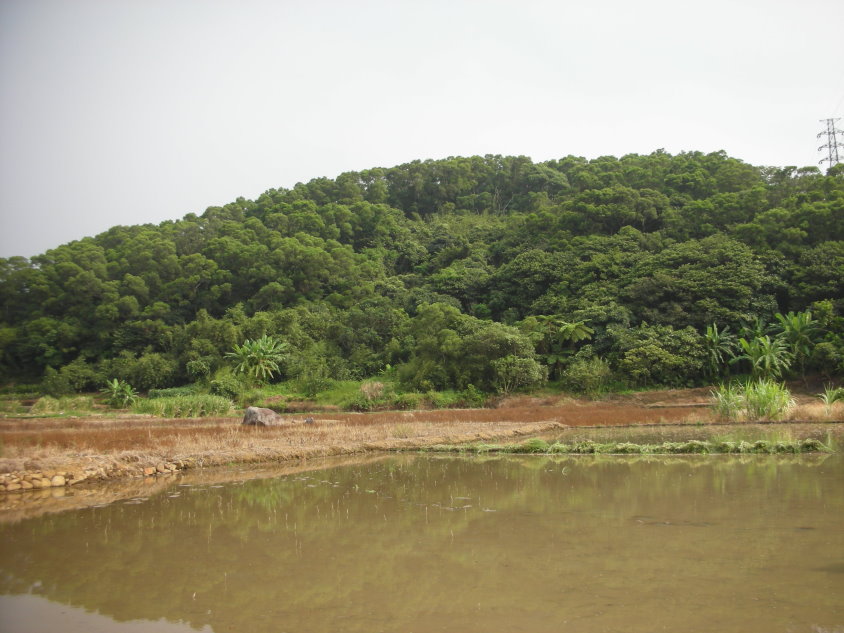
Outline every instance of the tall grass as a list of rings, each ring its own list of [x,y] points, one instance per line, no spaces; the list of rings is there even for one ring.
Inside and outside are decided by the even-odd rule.
[[[744,406],[744,394],[742,389],[738,386],[734,384],[721,385],[720,387],[712,392],[713,405],[713,409],[719,417],[733,421],[737,420]]]
[[[758,421],[770,421],[779,420],[787,416],[795,406],[795,402],[785,385],[768,379],[760,379],[755,381],[749,381],[743,384],[733,384],[723,385],[712,391],[712,408],[720,417],[734,421],[740,420],[749,422]]]
[[[764,378],[753,383],[746,384],[744,389],[745,411],[748,420],[779,420],[786,416],[795,407],[795,402],[787,388],[782,384]]]
[[[134,413],[155,415],[159,417],[176,418],[215,416],[221,416],[229,414],[234,406],[231,400],[222,396],[206,395],[190,395],[139,400],[133,407]]]
[[[186,385],[186,386],[166,388],[156,389],[150,389],[147,395],[148,399],[156,399],[181,396],[188,396],[198,394],[200,389],[197,385]]]

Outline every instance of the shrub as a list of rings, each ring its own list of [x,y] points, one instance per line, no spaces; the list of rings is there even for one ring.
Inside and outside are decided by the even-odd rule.
[[[538,387],[547,380],[547,372],[537,361],[531,358],[518,357],[513,354],[494,360],[490,363],[495,376],[495,385],[500,392],[507,394],[516,389]]]
[[[146,353],[137,358],[132,352],[124,350],[114,358],[104,364],[108,371],[107,375],[114,376],[143,390],[162,387],[173,382],[178,370],[178,363],[169,356],[154,352]]]
[[[190,395],[149,399],[144,399],[137,402],[133,408],[134,413],[154,415],[160,417],[179,418],[213,416],[220,416],[229,414],[234,406],[231,400],[222,396],[208,395]]]
[[[460,398],[464,407],[483,407],[486,403],[486,396],[472,384],[469,384],[460,394]]]
[[[372,400],[362,393],[358,393],[345,400],[341,404],[341,408],[349,411],[366,412],[372,410],[374,404]]]
[[[612,373],[610,367],[602,358],[594,357],[586,359],[575,359],[566,370],[563,375],[565,385],[573,390],[590,394],[599,393],[608,383]]]
[[[394,396],[391,404],[395,409],[404,410],[411,410],[419,408],[423,395],[418,393],[405,393]]]
[[[216,373],[214,378],[209,382],[209,390],[211,394],[224,397],[233,400],[237,399],[244,390],[244,384],[240,379],[232,374],[230,370],[221,370]]]
[[[187,386],[158,389],[150,389],[147,396],[149,399],[153,399],[169,397],[184,396],[194,395],[199,392],[199,388],[194,385],[187,385]]]

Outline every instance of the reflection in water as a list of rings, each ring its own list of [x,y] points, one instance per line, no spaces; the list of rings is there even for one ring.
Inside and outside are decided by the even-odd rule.
[[[728,457],[619,458],[506,456],[483,458],[396,456],[375,463],[224,485],[176,485],[154,496],[0,526],[0,593],[5,603],[29,593],[111,617],[116,623],[161,619],[219,633],[246,631],[657,631],[841,631],[844,624],[844,528],[844,456],[816,458]]]
[[[55,603],[39,596],[31,595],[0,596],[0,631],[20,633],[36,633],[74,631],[84,631],[88,633],[109,633],[115,631],[122,633],[196,633],[196,630],[185,624],[177,624],[162,620],[155,621],[137,620],[117,623],[109,617],[89,612],[82,608]],[[205,627],[198,633],[211,633],[210,627]]]

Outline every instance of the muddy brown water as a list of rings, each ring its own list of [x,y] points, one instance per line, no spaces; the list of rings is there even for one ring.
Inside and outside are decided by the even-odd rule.
[[[265,471],[233,471],[230,482],[181,478],[146,495],[0,525],[0,632],[49,631],[362,632],[729,631],[844,632],[844,454],[814,456],[551,457],[390,455],[371,460],[271,476]]]

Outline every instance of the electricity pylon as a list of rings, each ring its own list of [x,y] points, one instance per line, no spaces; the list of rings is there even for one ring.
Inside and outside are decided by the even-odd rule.
[[[838,141],[838,135],[844,136],[844,131],[840,130],[835,127],[835,122],[842,120],[839,118],[830,118],[819,121],[826,124],[826,129],[818,134],[816,138],[820,138],[826,134],[827,142],[819,147],[817,151],[821,151],[825,149],[828,151],[828,156],[819,161],[819,166],[825,162],[829,162],[829,167],[835,166],[840,162],[838,148],[844,149],[844,142]]]

